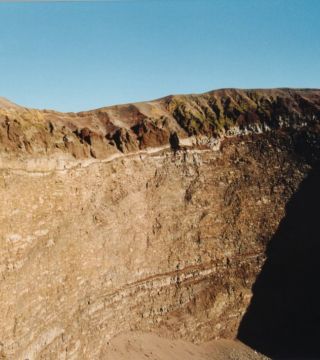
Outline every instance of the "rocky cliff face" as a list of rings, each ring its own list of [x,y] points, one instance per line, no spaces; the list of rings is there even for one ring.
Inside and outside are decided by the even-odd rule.
[[[215,338],[235,338],[239,332],[241,340],[267,353],[280,349],[265,349],[258,344],[265,335],[253,340],[251,336],[254,327],[250,318],[257,300],[265,296],[251,288],[271,261],[267,246],[273,242],[287,214],[286,205],[299,189],[300,184],[317,169],[320,156],[320,90],[235,90],[229,89],[200,95],[172,96],[152,102],[110,107],[76,114],[26,109],[6,104],[0,110],[0,190],[1,194],[0,283],[0,354],[7,359],[102,359],[107,342],[115,335],[126,330],[152,331],[162,335],[200,342]],[[277,261],[291,266],[293,262],[285,260],[286,250],[280,246]],[[281,303],[285,295],[276,293]],[[271,284],[267,295],[273,297]],[[317,269],[314,262],[308,272]],[[310,245],[307,250],[312,252],[316,249]]]

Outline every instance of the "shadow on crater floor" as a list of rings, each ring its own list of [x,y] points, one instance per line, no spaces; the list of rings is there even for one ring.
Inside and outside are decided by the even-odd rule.
[[[320,168],[311,171],[309,175],[301,184],[298,190],[292,197],[286,207],[286,215],[279,225],[278,229],[267,248],[267,259],[253,287],[253,296],[250,304],[238,330],[238,339],[258,351],[275,359],[311,359],[320,359],[320,219]]]

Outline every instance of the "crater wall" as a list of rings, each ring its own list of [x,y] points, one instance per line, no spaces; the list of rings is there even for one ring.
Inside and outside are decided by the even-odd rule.
[[[8,136],[7,150],[3,150],[0,174],[0,317],[0,354],[6,359],[99,359],[112,336],[128,330],[151,331],[166,336],[190,340],[197,343],[216,338],[235,338],[252,296],[252,287],[265,263],[267,245],[273,237],[286,213],[286,205],[309,173],[319,165],[319,135],[315,114],[293,125],[265,130],[233,128],[233,134],[217,137],[203,145],[200,133],[192,138],[177,132],[181,142],[178,149],[171,150],[164,141],[156,148],[141,146],[129,151],[130,137],[122,136],[122,151],[115,149],[101,160],[92,155],[93,142],[78,142],[85,158],[69,155],[70,143],[65,141],[66,154],[57,149],[53,162],[52,153],[40,153],[35,150],[19,153]],[[307,120],[313,121],[312,125],[305,126]]]

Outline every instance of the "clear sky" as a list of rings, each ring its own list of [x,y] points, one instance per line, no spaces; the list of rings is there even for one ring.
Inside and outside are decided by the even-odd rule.
[[[131,0],[119,1],[56,2],[0,2],[0,95],[24,106],[55,109],[63,111],[77,111],[109,105],[157,98],[169,94],[202,92],[223,87],[259,88],[264,87],[320,87],[320,0]]]

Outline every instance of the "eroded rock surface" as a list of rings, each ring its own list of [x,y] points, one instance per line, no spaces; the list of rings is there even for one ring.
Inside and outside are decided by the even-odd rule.
[[[320,90],[234,90],[230,89],[198,95],[168,97],[153,102],[119,106],[75,114],[10,107],[0,108],[0,192],[1,200],[0,277],[0,354],[7,359],[103,359],[103,349],[107,341],[123,331],[141,330],[200,343],[216,338],[234,338],[252,297],[252,287],[265,262],[267,245],[276,232],[286,212],[286,205],[308,174],[318,167],[320,140]]]

